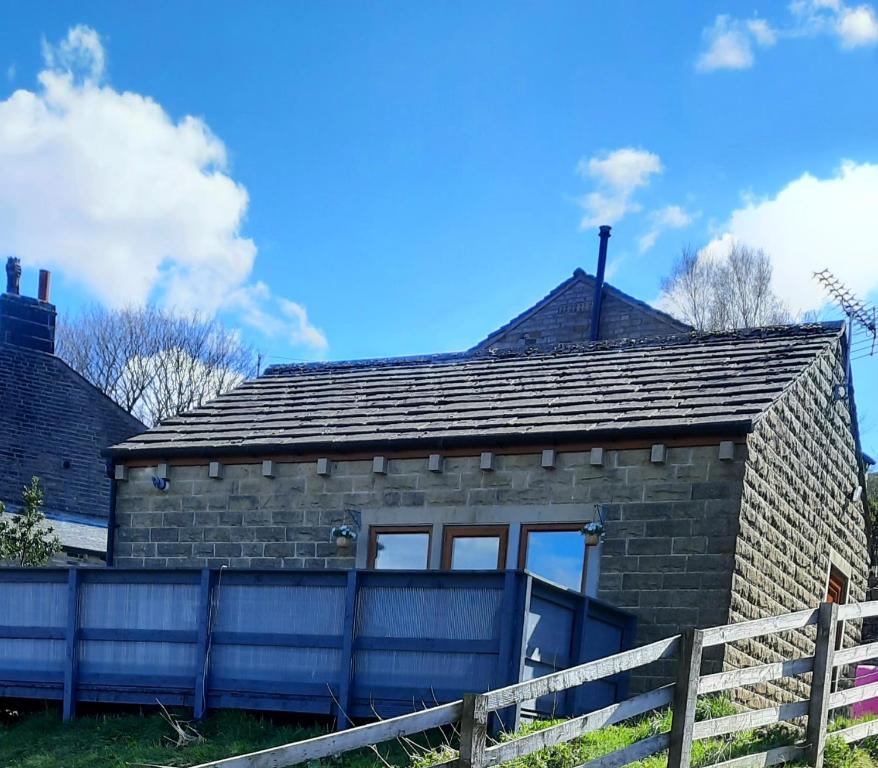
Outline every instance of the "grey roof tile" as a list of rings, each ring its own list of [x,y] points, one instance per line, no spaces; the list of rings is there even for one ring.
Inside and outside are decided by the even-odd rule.
[[[560,441],[631,432],[658,434],[675,431],[745,430],[821,352],[837,341],[843,330],[839,324],[808,324],[719,333],[690,333],[666,337],[568,346],[548,354],[443,355],[271,367],[266,373],[201,408],[172,419],[115,447],[111,452],[120,456],[222,455],[249,452],[297,452],[366,450],[383,446],[503,444],[520,440]]]

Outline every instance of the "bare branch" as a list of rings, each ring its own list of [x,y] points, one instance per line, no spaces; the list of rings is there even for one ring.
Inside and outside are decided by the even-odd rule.
[[[60,321],[57,336],[57,353],[72,367],[121,406],[148,425],[201,406],[256,372],[256,352],[243,342],[235,331],[225,328],[219,321],[194,315],[180,316],[151,306],[113,310],[94,305],[83,310],[80,315]]]
[[[673,314],[699,330],[716,330],[793,323],[797,318],[771,288],[772,268],[770,257],[762,250],[735,243],[724,257],[709,255],[687,246],[675,261],[669,276],[662,281],[662,290]]]

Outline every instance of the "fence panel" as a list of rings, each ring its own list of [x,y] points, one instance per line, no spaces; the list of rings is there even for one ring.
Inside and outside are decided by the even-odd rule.
[[[127,703],[154,703],[157,697],[167,704],[191,704],[196,668],[196,650],[197,632],[200,618],[198,614],[199,572],[143,572],[120,574],[110,570],[80,569],[76,698],[80,701],[123,701]]]
[[[31,689],[42,698],[60,700],[63,695],[65,664],[65,636],[68,588],[66,571],[59,569],[25,572],[0,569],[0,635],[0,696],[9,697],[28,696]]]
[[[73,716],[77,701],[191,705],[199,717],[211,706],[335,714],[340,728],[352,717],[392,716],[518,681],[520,670],[560,669],[575,663],[584,652],[596,656],[620,650],[631,639],[625,632],[630,616],[553,586],[522,572],[454,572],[116,570],[118,569],[0,569],[0,604],[7,606],[0,617],[0,696],[63,699],[65,716]],[[612,684],[599,695],[578,700],[562,695],[556,699],[570,714],[579,707],[596,708],[620,691]]]
[[[488,689],[494,684],[500,662],[501,631],[508,620],[520,626],[513,616],[503,617],[504,574],[499,572],[473,573],[427,573],[406,575],[375,572],[361,572],[355,619],[351,715],[357,716],[389,716],[411,710],[413,705],[426,706],[458,699],[467,691]]]
[[[330,713],[338,693],[343,666],[342,645],[346,575],[340,572],[266,573],[224,571],[217,577],[214,591],[208,679],[206,685],[208,706],[221,707],[247,706],[252,708],[323,713]]]

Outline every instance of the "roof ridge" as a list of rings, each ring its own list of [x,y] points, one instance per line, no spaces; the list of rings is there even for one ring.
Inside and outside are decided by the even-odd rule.
[[[259,378],[289,375],[302,372],[355,368],[367,368],[504,359],[551,358],[568,355],[577,355],[590,352],[649,348],[704,343],[734,339],[773,338],[789,338],[833,332],[839,333],[843,331],[844,323],[840,321],[763,326],[749,328],[714,331],[691,331],[683,333],[637,338],[560,344],[550,349],[540,348],[525,351],[511,350],[471,350],[455,353],[444,353],[288,364],[280,364],[269,366]]]

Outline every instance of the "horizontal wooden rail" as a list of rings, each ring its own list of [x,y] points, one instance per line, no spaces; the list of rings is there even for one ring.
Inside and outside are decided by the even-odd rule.
[[[853,620],[878,616],[878,601],[870,601],[866,602],[845,604],[839,606],[838,617],[840,621]]]
[[[878,682],[877,682],[832,693],[829,697],[829,708],[832,709],[845,706],[878,696]]]
[[[764,768],[779,764],[799,761],[805,756],[805,748],[800,745],[787,745],[768,750],[764,752],[746,755],[713,764],[708,768]]]
[[[714,646],[779,632],[793,630],[816,624],[817,620],[817,609],[811,609],[793,613],[763,618],[731,625],[710,628],[704,630],[704,647]]]
[[[840,666],[870,659],[878,656],[878,641],[846,649],[836,651],[834,655],[833,666]]]
[[[679,647],[679,634],[652,644],[613,655],[541,677],[485,693],[488,711],[492,711],[608,677],[674,655]]]
[[[366,725],[260,751],[201,764],[192,768],[283,768],[305,762],[315,760],[366,747],[399,737],[450,724],[460,719],[462,712],[462,700],[418,712],[412,713]]]
[[[810,657],[773,663],[712,674],[701,677],[698,686],[698,694],[703,694],[719,692],[742,686],[773,681],[785,677],[798,675],[812,671],[814,658]]]
[[[618,768],[640,760],[667,749],[669,744],[669,733],[661,733],[638,741],[624,748],[587,762],[576,768]]]
[[[485,750],[486,765],[491,766],[529,754],[544,748],[569,741],[604,727],[615,724],[657,708],[669,705],[672,699],[674,685],[669,685],[642,694],[579,717],[571,719],[513,740],[504,742]]]
[[[701,721],[694,724],[693,737],[696,739],[711,738],[743,730],[747,730],[786,721],[805,716],[808,712],[808,701],[801,701],[781,705],[777,707],[752,711],[734,715]]]
[[[852,743],[871,736],[878,735],[878,719],[874,719],[840,730],[831,733],[829,737],[839,737],[847,743]]]

